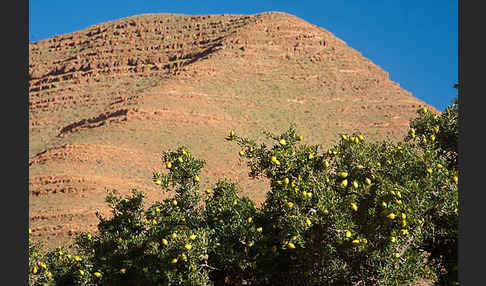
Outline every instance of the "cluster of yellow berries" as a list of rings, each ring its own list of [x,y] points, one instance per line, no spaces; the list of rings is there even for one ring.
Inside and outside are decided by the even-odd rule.
[[[276,156],[272,156],[271,158],[271,162],[276,165],[280,165],[280,161],[278,160]]]
[[[342,171],[337,173],[338,177],[342,179],[340,185],[345,188],[347,187],[349,183],[348,178],[348,172]],[[357,180],[353,180],[352,183],[351,183],[354,189],[358,189],[359,187],[359,183]],[[372,182],[370,178],[366,177],[364,181],[366,185],[371,185]],[[364,167],[364,166],[359,164],[359,165],[355,166],[359,169],[363,169]]]
[[[364,137],[362,135],[354,136],[347,136],[346,134],[342,134],[341,136],[344,141],[347,141],[357,143],[355,144],[359,143],[359,142],[364,140]]]
[[[193,246],[190,242],[186,242],[188,243],[185,243],[184,248],[188,251],[190,251],[193,247]],[[188,236],[188,240],[191,241],[193,241],[198,237],[194,234],[192,234]],[[166,238],[162,238],[161,243],[166,246],[170,243],[169,242]],[[178,237],[176,233],[175,232],[168,236],[172,239],[176,239]],[[187,261],[187,255],[184,253],[181,254],[181,258],[183,261]],[[174,264],[178,262],[178,258],[173,258],[171,261],[172,264]]]

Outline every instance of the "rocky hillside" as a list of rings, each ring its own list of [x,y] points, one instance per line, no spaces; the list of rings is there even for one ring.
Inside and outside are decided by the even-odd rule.
[[[252,181],[246,178],[248,170],[238,162],[237,147],[225,142],[224,138],[230,129],[246,136],[263,138],[261,131],[265,129],[275,132],[284,131],[292,121],[302,133],[305,143],[322,144],[324,149],[337,140],[339,133],[359,130],[369,141],[384,138],[399,139],[406,134],[409,120],[418,108],[425,106],[436,111],[390,80],[386,72],[326,30],[286,13],[270,12],[252,15],[209,15],[149,14],[130,17],[93,26],[83,30],[43,40],[29,44],[29,161],[30,223],[35,239],[46,241],[50,247],[67,241],[75,231],[94,230],[97,222],[95,211],[107,212],[104,201],[105,189],[117,189],[123,194],[134,188],[146,191],[149,200],[159,200],[166,196],[151,181],[152,170],[160,168],[160,152],[183,144],[208,163],[201,180],[205,186],[214,183],[218,178],[227,177],[240,181],[244,193],[259,202],[264,198],[264,182]]]

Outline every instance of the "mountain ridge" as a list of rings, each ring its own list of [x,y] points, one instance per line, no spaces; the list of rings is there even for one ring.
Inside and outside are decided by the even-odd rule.
[[[438,110],[417,99],[390,79],[388,73],[328,31],[284,12],[267,12],[251,15],[232,15],[143,14],[111,21],[29,44],[29,216],[34,238],[48,242],[51,246],[68,240],[76,230],[95,229],[96,211],[108,212],[104,202],[104,190],[115,188],[126,194],[132,187],[144,190],[150,200],[159,200],[166,196],[151,181],[151,172],[160,165],[160,151],[186,144],[197,156],[207,161],[207,167],[201,176],[203,188],[215,182],[213,178],[227,177],[240,181],[244,193],[256,201],[263,201],[265,182],[246,179],[248,170],[240,165],[237,156],[238,148],[224,143],[224,137],[231,128],[243,135],[263,139],[262,130],[283,131],[292,122],[296,123],[307,144],[322,144],[324,148],[337,141],[338,134],[359,131],[369,140],[388,138],[396,141],[407,133],[409,119],[415,116],[415,110],[425,106],[434,112]]]

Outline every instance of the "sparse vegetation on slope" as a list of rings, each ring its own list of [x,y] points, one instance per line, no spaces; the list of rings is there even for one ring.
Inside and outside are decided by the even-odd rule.
[[[426,106],[432,113],[439,113],[390,80],[386,72],[329,32],[292,15],[277,12],[249,15],[195,15],[155,14],[139,15],[99,24],[79,31],[54,37],[29,44],[29,162],[29,212],[33,241],[42,241],[52,247],[74,239],[69,234],[79,230],[92,230],[97,221],[94,211],[110,212],[106,206],[98,204],[106,187],[119,189],[121,194],[132,188],[143,190],[149,203],[163,198],[146,175],[156,165],[160,149],[174,149],[181,145],[191,146],[192,153],[208,162],[201,175],[206,178],[226,177],[238,182],[247,196],[259,203],[265,199],[265,181],[252,181],[238,165],[238,157],[229,155],[239,151],[236,145],[221,143],[228,130],[233,129],[256,140],[266,140],[260,133],[261,128],[281,132],[294,121],[309,144],[321,144],[327,148],[336,143],[336,134],[359,132],[369,140],[381,140],[388,137],[396,141],[406,135],[410,119],[418,108]],[[201,180],[201,186],[211,186],[216,182]]]

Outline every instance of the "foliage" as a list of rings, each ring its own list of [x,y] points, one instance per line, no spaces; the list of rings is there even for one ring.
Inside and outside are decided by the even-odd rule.
[[[108,193],[106,200],[113,212],[108,219],[99,215],[98,233],[81,233],[76,236],[76,255],[63,248],[41,254],[39,245],[29,244],[29,280],[32,285],[171,285],[408,285],[422,278],[432,278],[443,284],[457,282],[458,167],[457,162],[457,103],[440,115],[435,115],[425,109],[419,110],[419,116],[411,122],[411,130],[403,142],[369,142],[360,134],[342,134],[339,142],[326,151],[318,145],[305,145],[293,125],[281,135],[265,132],[274,145],[259,144],[232,131],[225,139],[241,146],[239,157],[249,166],[249,176],[255,179],[264,177],[270,180],[265,202],[257,208],[248,197],[241,197],[238,185],[226,179],[220,180],[210,189],[200,190],[200,172],[205,163],[191,155],[187,147],[162,153],[162,158],[166,172],[153,172],[153,182],[174,196],[145,208],[143,204],[144,194],[135,190],[128,196],[121,196],[115,191]]]

